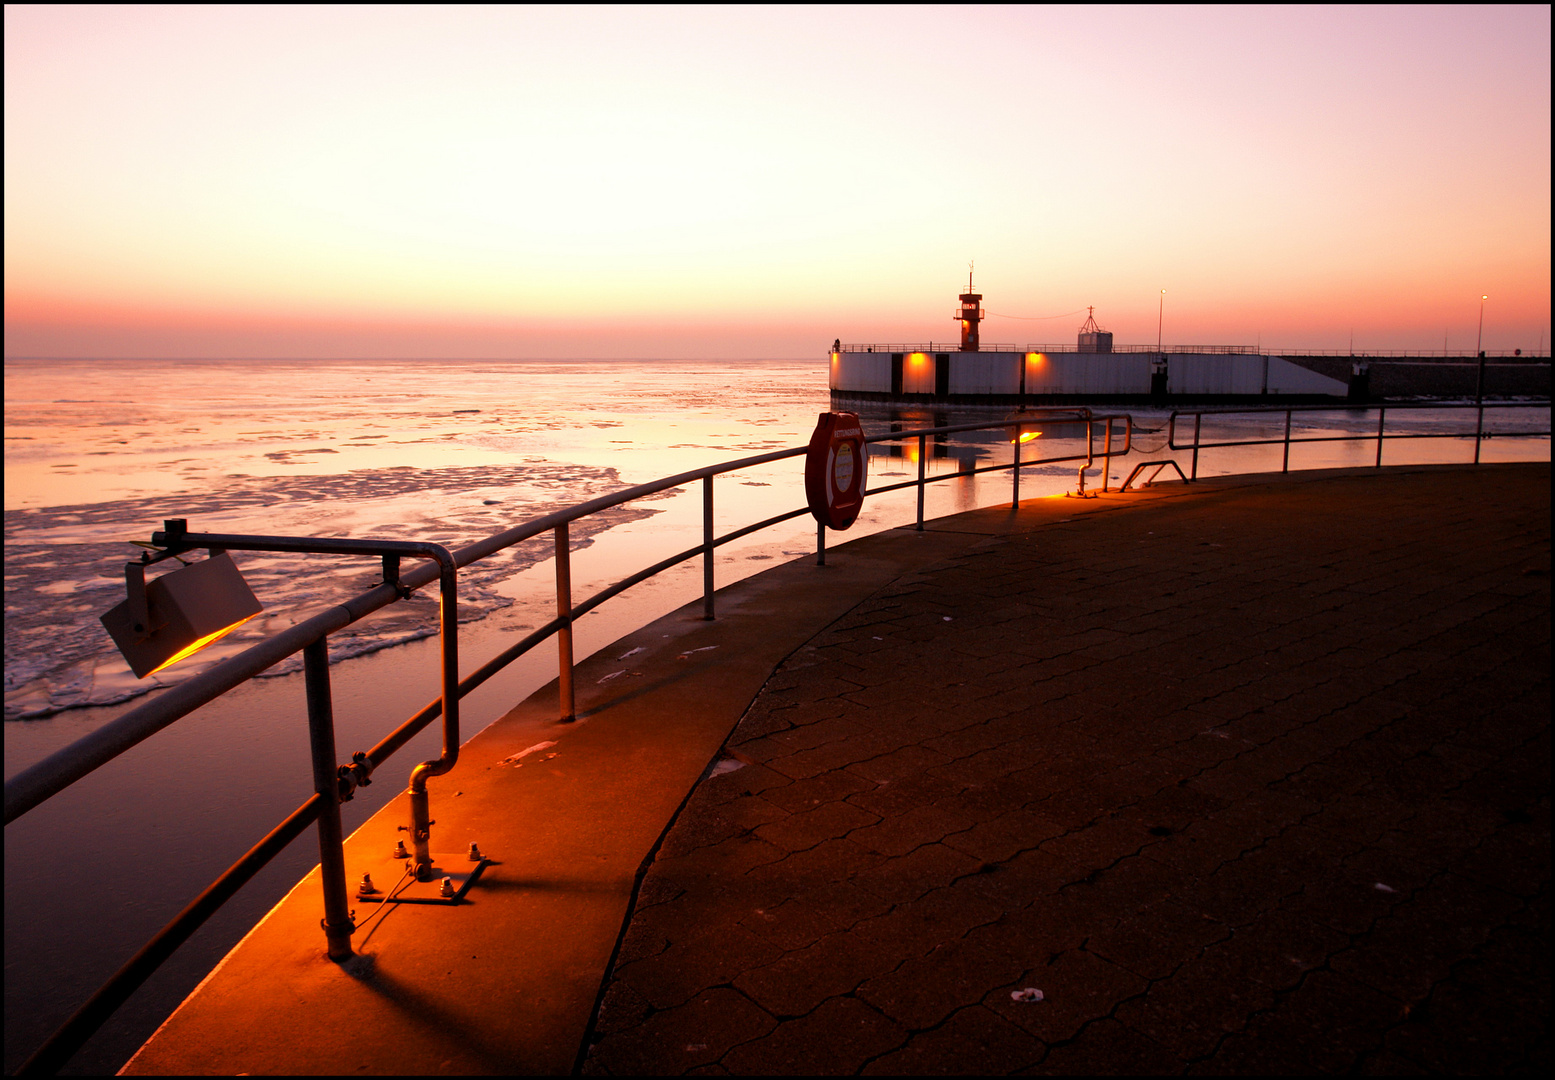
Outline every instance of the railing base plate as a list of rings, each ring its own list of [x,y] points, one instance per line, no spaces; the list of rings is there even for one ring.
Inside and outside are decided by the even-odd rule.
[[[373,861],[371,865],[350,865],[355,881],[360,881],[362,873],[371,874],[378,891],[371,894],[354,893],[353,900],[359,903],[407,903],[451,905],[459,903],[492,860],[482,858],[477,864],[469,862],[467,853],[432,853],[433,877],[426,882],[411,880],[394,886],[404,873],[408,860],[398,860],[388,857]],[[453,896],[442,896],[442,882],[445,877],[451,879]]]

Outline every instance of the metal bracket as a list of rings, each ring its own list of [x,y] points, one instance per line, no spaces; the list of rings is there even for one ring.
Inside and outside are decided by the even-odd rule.
[[[145,557],[140,561],[126,562],[125,573],[130,622],[136,641],[143,640],[151,633],[149,609],[146,593],[145,574]]]
[[[359,903],[400,903],[446,905],[459,905],[492,860],[484,858],[471,863],[465,853],[437,853],[432,856],[432,871],[427,881],[417,881],[413,875],[391,890],[365,894],[358,892],[355,898]],[[368,871],[376,880],[391,881],[406,868],[390,860],[374,861]],[[449,884],[450,893],[445,893],[443,883],[446,878]]]
[[[353,933],[357,930],[354,909],[349,911],[347,924],[348,928],[348,933]],[[326,919],[320,919],[320,926],[328,936],[330,928]]]
[[[382,555],[382,562],[383,582],[390,585],[394,588],[399,599],[409,599],[412,594],[412,590],[401,583],[399,572],[399,555]]]
[[[353,754],[352,763],[340,766],[337,771],[338,797],[340,802],[350,801],[354,796],[354,788],[369,786],[372,767],[365,752],[360,751]]]

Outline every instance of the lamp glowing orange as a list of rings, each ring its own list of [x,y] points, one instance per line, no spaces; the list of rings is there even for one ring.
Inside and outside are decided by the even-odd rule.
[[[223,553],[165,575],[144,585],[140,606],[132,597],[101,616],[101,621],[138,679],[156,673],[202,650],[264,610],[228,554]],[[137,606],[143,607],[144,623],[134,613]]]

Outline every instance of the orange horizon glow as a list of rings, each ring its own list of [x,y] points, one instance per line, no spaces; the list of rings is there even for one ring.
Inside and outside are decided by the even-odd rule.
[[[1154,344],[1164,280],[1174,296],[1162,343],[1341,348],[1473,349],[1482,301],[1486,350],[1548,348],[1550,323],[1550,8],[415,8],[112,8],[6,7],[6,356],[553,357],[812,357],[832,342],[934,341],[969,257],[986,277],[982,336],[998,342],[1072,342],[1086,305],[1119,344]],[[1112,77],[1098,83],[1089,41],[1106,41]],[[978,102],[977,138],[957,143],[968,96]]]

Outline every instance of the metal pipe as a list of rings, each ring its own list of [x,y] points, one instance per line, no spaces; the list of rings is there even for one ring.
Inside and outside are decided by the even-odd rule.
[[[1018,510],[1019,500],[1021,457],[1021,425],[1017,423],[1014,430],[1012,465],[1012,510]]]
[[[439,547],[440,593],[439,623],[441,654],[443,740],[441,755],[436,759],[423,761],[411,770],[409,788],[412,820],[411,830],[415,851],[415,877],[421,881],[429,880],[432,873],[430,850],[430,820],[426,782],[430,777],[447,774],[457,763],[460,742],[457,634],[457,571],[450,554]]]
[[[918,435],[918,462],[917,491],[916,530],[922,532],[924,527],[926,456],[926,435]]]
[[[1379,407],[1379,418],[1377,436],[1377,443],[1375,467],[1381,468],[1382,462],[1385,417],[1386,407]]]
[[[1194,439],[1192,459],[1191,479],[1197,480],[1197,466],[1200,444],[1200,433],[1202,417],[1202,413],[1195,413]]]
[[[1284,439],[1284,444],[1282,464],[1282,473],[1288,473],[1289,469],[1288,467],[1290,450],[1290,438],[1292,418],[1292,410],[1286,408]]]
[[[963,469],[937,477],[929,478],[927,482],[932,483],[1001,471],[1008,471],[1011,467],[1011,463],[998,463],[977,468]],[[1023,460],[1022,467],[1086,460],[1086,454],[1074,454],[1055,457]],[[867,489],[866,496],[875,496],[917,486],[917,479],[910,479],[898,483]],[[700,545],[692,550],[693,554],[700,552]],[[1094,454],[1091,459],[1094,465]],[[1372,438],[1369,434],[1365,438]]]
[[[1488,296],[1482,294],[1479,317],[1479,328],[1477,333],[1476,346],[1477,362],[1476,401],[1477,417],[1475,438],[1474,461],[1476,465],[1480,463],[1481,451],[1483,440],[1483,395],[1485,368],[1485,358],[1482,343],[1484,306]]]
[[[714,546],[713,520],[714,500],[712,475],[703,478],[703,582],[704,592],[703,601],[704,611],[703,618],[710,621],[715,618],[714,607]]]
[[[816,566],[826,566],[825,556],[826,554],[826,527],[824,523],[817,521],[817,557]]]
[[[352,956],[351,936],[355,928],[347,903],[347,883],[343,854],[343,839],[328,657],[326,639],[321,638],[304,647],[304,676],[315,793],[325,800],[317,820],[321,877],[325,915],[323,922],[329,958],[340,962]]]
[[[1102,493],[1108,492],[1110,479],[1110,459],[1112,455],[1112,417],[1108,415],[1105,419],[1106,426],[1104,440],[1103,486]]]
[[[575,720],[575,699],[573,679],[573,620],[571,602],[570,556],[569,525],[563,521],[554,529],[556,576],[557,618],[560,625],[557,632],[558,652],[559,720],[565,723]]]
[[[340,554],[413,555],[433,560],[440,583],[440,625],[443,747],[439,758],[422,762],[411,770],[409,788],[412,838],[415,846],[415,873],[418,880],[429,880],[431,873],[429,812],[426,779],[449,772],[458,761],[459,737],[457,622],[457,566],[453,554],[440,544],[347,538],[284,537],[235,534],[189,533],[181,527],[153,532],[153,541],[171,552],[199,548]],[[402,580],[384,584],[397,597],[406,583]],[[325,636],[304,643],[305,652]],[[331,940],[332,955],[340,948],[336,940]]]
[[[100,988],[18,1068],[16,1075],[50,1075],[56,1073],[69,1059],[150,976],[231,897],[281,851],[306,830],[322,809],[323,799],[314,794],[206,888],[155,935]]]

